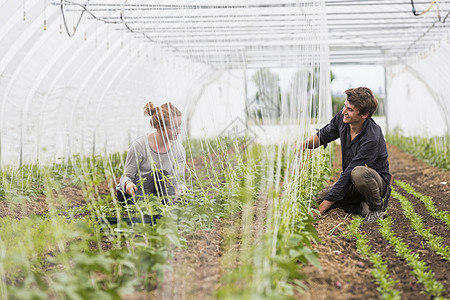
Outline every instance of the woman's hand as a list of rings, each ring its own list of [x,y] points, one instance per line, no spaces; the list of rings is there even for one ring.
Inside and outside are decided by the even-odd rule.
[[[129,180],[125,182],[124,189],[126,193],[130,195],[134,195],[136,190],[137,190],[137,189],[136,185],[131,181]]]

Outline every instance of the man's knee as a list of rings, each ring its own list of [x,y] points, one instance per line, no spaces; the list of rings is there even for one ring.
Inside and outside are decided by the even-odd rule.
[[[368,183],[367,179],[371,178],[371,170],[369,167],[363,166],[358,166],[354,168],[353,169],[351,173],[351,179],[353,183],[356,187],[360,187],[365,185]]]

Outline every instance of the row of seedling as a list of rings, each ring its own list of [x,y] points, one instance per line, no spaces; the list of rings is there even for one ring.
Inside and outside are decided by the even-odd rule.
[[[241,226],[239,266],[222,278],[222,285],[217,294],[219,298],[234,299],[238,298],[247,299],[282,299],[292,297],[295,290],[301,290],[304,286],[301,280],[304,276],[302,272],[302,266],[309,264],[319,267],[318,255],[311,247],[311,243],[318,240],[317,232],[313,225],[314,219],[311,215],[311,202],[316,193],[328,181],[330,173],[328,149],[324,151],[317,151],[311,156],[298,158],[288,145],[266,147],[258,150],[252,158],[255,172],[251,174],[244,174],[244,179],[240,196],[244,204],[243,212],[250,211],[242,215]],[[268,208],[264,224],[265,230],[256,242],[254,241],[253,222],[255,206],[262,201],[267,201]]]
[[[445,223],[450,230],[450,214],[448,211],[440,210],[437,209],[432,199],[432,197],[426,196],[418,192],[410,185],[404,182],[399,180],[395,180],[396,185],[397,185],[403,189],[408,193],[412,195],[422,201],[425,206],[425,207],[432,217],[441,221]]]
[[[432,165],[446,171],[450,171],[450,136],[448,135],[437,137],[427,138],[415,136],[409,137],[402,136],[401,134],[388,134],[386,137],[387,142],[396,146],[405,152],[409,153],[417,158],[427,162]]]
[[[422,217],[415,212],[413,206],[410,201],[400,194],[393,190],[391,196],[398,200],[402,207],[404,215],[408,218],[411,226],[415,231],[418,235],[425,239],[427,245],[444,259],[448,261],[450,260],[450,251],[448,247],[443,245],[443,239],[441,236],[437,236],[431,233],[430,229],[425,228],[423,222]]]
[[[391,278],[389,274],[386,262],[382,258],[382,256],[378,253],[373,251],[365,234],[363,234],[359,231],[359,227],[363,224],[364,219],[358,216],[352,219],[352,221],[347,227],[348,232],[350,236],[356,238],[357,251],[363,255],[363,257],[367,257],[372,263],[374,269],[370,272],[378,286],[377,289],[380,294],[381,299],[393,299],[391,300],[401,299],[401,292],[394,288],[398,281]]]
[[[390,216],[384,219],[380,219],[378,222],[380,226],[379,229],[384,239],[388,241],[393,247],[397,255],[401,258],[405,260],[412,269],[411,273],[415,276],[419,283],[423,285],[426,294],[437,299],[443,299],[442,295],[445,291],[444,286],[434,278],[433,272],[429,268],[424,261],[419,258],[419,254],[413,252],[408,246],[400,237],[396,236],[392,229],[392,219]]]
[[[426,263],[419,258],[419,254],[413,252],[403,240],[392,231],[392,218],[389,216],[378,221],[380,231],[384,239],[390,243],[399,257],[405,260],[412,269],[412,273],[416,278],[424,287],[426,294],[437,299],[443,299],[442,295],[445,291],[443,285],[434,278],[432,271],[427,267]],[[350,225],[347,227],[349,234],[357,239],[357,248],[360,253],[370,258],[374,266],[372,274],[379,287],[381,298],[386,299],[398,299],[400,296],[399,292],[393,288],[396,282],[389,278],[387,267],[379,253],[373,253],[365,235],[361,234],[358,229],[364,220],[359,217],[355,217]],[[444,246],[442,237],[432,234],[429,229],[425,228],[421,217],[415,212],[411,202],[393,189],[391,196],[399,201],[402,207],[403,212],[418,235],[425,239],[427,245],[444,259],[448,261],[450,257],[448,246]],[[448,212],[437,210],[431,198],[423,195],[415,191],[411,186],[404,182],[396,180],[396,184],[408,192],[421,200],[425,205],[432,216],[447,223]]]
[[[184,199],[190,201],[167,206],[161,205],[160,200],[149,197],[142,199],[135,205],[122,208],[114,198],[114,180],[123,168],[123,156],[117,155],[117,160],[110,157],[98,157],[72,161],[69,166],[47,167],[36,168],[28,182],[34,182],[39,189],[36,193],[44,193],[48,201],[57,201],[55,192],[61,189],[63,178],[78,179],[87,203],[84,207],[57,210],[53,207],[43,216],[29,216],[19,220],[14,220],[8,217],[0,219],[2,229],[0,236],[0,299],[33,299],[66,298],[75,299],[112,298],[119,299],[125,294],[155,285],[156,277],[162,277],[167,266],[167,261],[174,247],[183,247],[185,243],[183,234],[212,224],[213,220],[233,213],[241,206],[229,196],[236,192],[228,188],[237,185],[228,181],[238,176],[224,175],[225,180],[211,188],[210,184],[194,180],[200,188],[193,188],[193,192]],[[119,221],[125,214],[138,216],[153,215],[157,211],[161,216],[153,226],[141,223],[129,225],[121,222],[117,225],[121,230],[118,235],[112,226],[99,223],[100,219],[116,216]],[[2,176],[9,179],[8,185],[3,184],[2,188],[19,190],[26,180],[19,180],[19,184],[12,179],[20,174],[17,170],[11,174],[4,172]],[[212,161],[209,166],[209,172],[230,174],[246,168],[245,164],[229,167],[225,170],[212,170],[222,167],[218,159],[216,167]],[[109,183],[112,193],[105,195],[99,194],[98,185],[105,180]],[[78,214],[86,216],[82,218],[72,218]],[[24,191],[32,186],[24,184]],[[54,169],[59,176],[54,177]],[[3,201],[13,201],[9,197]],[[215,153],[220,157],[223,153]]]

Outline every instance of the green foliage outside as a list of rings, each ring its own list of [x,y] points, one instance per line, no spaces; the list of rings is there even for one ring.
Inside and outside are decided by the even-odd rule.
[[[396,146],[405,152],[409,153],[417,158],[445,171],[450,171],[450,136],[445,136],[428,138],[418,137],[404,137],[398,132],[394,132],[386,135],[387,142]]]
[[[252,79],[257,88],[256,94],[251,97],[250,103],[251,105],[247,109],[248,118],[260,122],[264,119],[278,119],[281,115],[281,92],[279,84],[279,76],[275,73],[266,68],[258,70],[253,76]]]

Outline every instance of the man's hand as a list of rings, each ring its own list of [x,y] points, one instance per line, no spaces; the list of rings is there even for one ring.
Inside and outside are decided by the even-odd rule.
[[[335,202],[326,200],[324,200],[319,206],[319,213],[316,213],[316,211],[312,211],[313,217],[317,218],[324,214]]]
[[[315,134],[314,134],[304,141],[299,145],[298,146],[296,145],[297,148],[303,152],[306,149],[314,149],[320,146],[320,141],[317,135]]]
[[[308,140],[304,140],[306,141],[303,141],[299,148],[299,151],[300,149],[303,153],[307,147]]]
[[[319,206],[319,210],[320,214],[324,214],[335,202],[327,200],[324,200]]]
[[[298,155],[300,156],[303,151],[304,153],[304,151],[306,147],[306,141],[301,142],[303,143],[295,143],[294,147],[296,152],[298,151]]]
[[[311,212],[313,213],[312,214],[314,218],[318,218],[322,215],[319,213],[318,214],[315,210]]]

